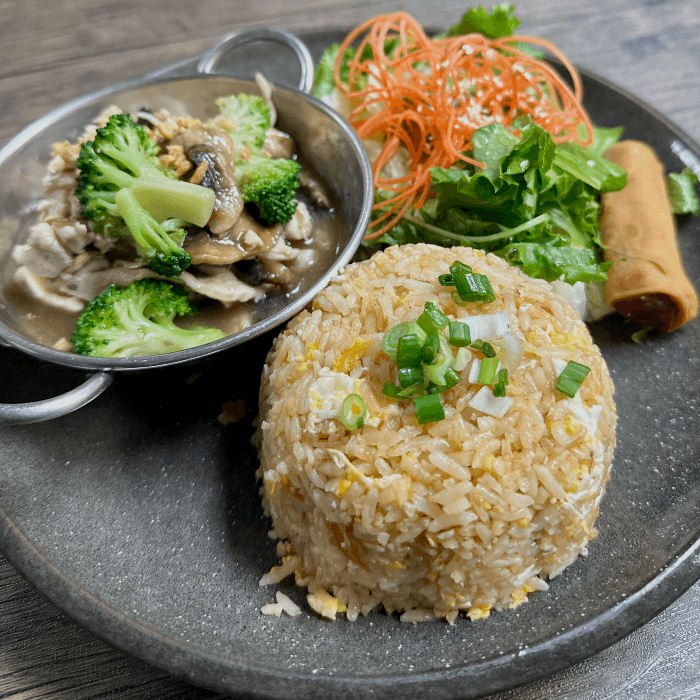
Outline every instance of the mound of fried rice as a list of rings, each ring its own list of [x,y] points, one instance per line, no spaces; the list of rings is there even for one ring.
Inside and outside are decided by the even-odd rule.
[[[266,361],[261,386],[258,443],[264,508],[271,517],[282,563],[261,579],[261,584],[275,583],[294,573],[297,585],[307,587],[310,607],[329,619],[344,611],[350,620],[374,610],[399,611],[403,621],[419,621],[439,616],[452,624],[462,610],[473,620],[487,616],[491,610],[517,606],[586,551],[588,543],[597,535],[594,525],[609,474],[615,443],[616,415],[612,383],[603,358],[576,311],[544,281],[533,280],[498,257],[467,248],[448,248],[422,244],[391,247],[347,268],[277,338]],[[522,340],[522,356],[506,390],[513,403],[501,418],[486,414],[468,405],[480,387],[465,380],[443,394],[445,420],[418,425],[412,401],[397,402],[381,394],[385,381],[396,382],[396,365],[381,349],[382,335],[397,323],[417,320],[427,301],[434,301],[452,319],[507,310],[510,332]],[[457,259],[488,276],[497,299],[489,304],[456,305],[437,279]],[[369,412],[364,426],[351,432],[332,415],[350,390],[362,396]],[[587,365],[591,371],[572,400],[555,390],[556,377],[569,359]]]

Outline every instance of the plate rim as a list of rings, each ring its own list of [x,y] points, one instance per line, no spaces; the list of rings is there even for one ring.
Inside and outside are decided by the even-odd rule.
[[[0,550],[17,572],[66,615],[110,645],[161,670],[198,686],[243,697],[285,699],[366,697],[394,699],[397,692],[428,691],[433,699],[476,698],[488,693],[502,691],[555,674],[602,651],[630,634],[667,608],[700,579],[700,535],[643,586],[620,602],[581,624],[524,650],[484,661],[447,669],[415,673],[364,677],[323,676],[289,670],[281,671],[243,663],[233,669],[224,654],[179,639],[124,614],[60,571],[52,562],[48,553],[29,539],[20,525],[9,518],[0,498]],[[588,69],[577,65],[578,74],[618,94],[654,118],[671,132],[700,159],[700,145],[682,129],[655,108],[629,91]],[[156,73],[165,80],[168,69],[189,71],[198,59],[198,55],[176,61],[153,73],[89,93],[90,97],[106,94],[121,86],[132,86]],[[52,110],[50,116],[83,101],[86,95]],[[612,632],[602,640],[594,631],[603,625]],[[508,678],[518,675],[518,681],[504,681],[501,671],[505,665],[509,670]],[[175,73],[174,78],[196,77],[197,72]],[[286,683],[282,695],[274,684],[282,680]],[[315,34],[299,32],[301,38]],[[325,33],[347,31],[328,29]],[[44,120],[45,115],[27,129]]]

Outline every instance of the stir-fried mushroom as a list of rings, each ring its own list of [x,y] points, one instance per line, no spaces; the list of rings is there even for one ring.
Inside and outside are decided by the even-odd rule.
[[[252,258],[272,250],[277,246],[283,229],[280,224],[267,227],[258,222],[244,210],[238,220],[232,228],[216,237],[212,236],[203,230],[198,231],[187,236],[184,243],[184,248],[192,257],[193,264],[206,263],[225,265]]]
[[[235,237],[227,236],[216,238],[203,229],[190,234],[186,238],[183,246],[192,258],[192,264],[199,264],[204,263],[218,265],[228,265],[254,256],[257,250],[260,250],[263,246],[262,240],[252,231],[248,230]]]
[[[295,147],[292,138],[287,134],[273,127],[268,129],[265,141],[262,148],[262,153],[267,156],[273,158],[285,158],[290,159],[294,156]]]
[[[237,278],[229,268],[219,266],[201,265],[182,273],[180,279],[188,288],[208,298],[220,301],[227,306],[233,303],[243,302],[253,300],[257,301],[264,296],[264,291],[259,288],[255,288],[246,284]]]
[[[203,162],[207,162],[207,169],[199,183],[213,190],[216,196],[214,210],[208,224],[210,231],[215,235],[225,233],[233,227],[242,213],[244,204],[235,177],[235,153],[232,141],[226,133],[216,128],[199,125],[189,128],[174,135],[169,144],[181,146],[189,160],[196,168]]]
[[[87,252],[76,258],[76,263],[81,262],[81,256],[83,264],[79,266],[73,265],[78,269],[65,271],[61,276],[61,284],[58,290],[63,294],[71,295],[88,302],[110,285],[125,286],[136,280],[157,276],[154,272],[144,267],[137,261],[117,260],[110,264],[105,258],[95,252],[89,253]]]
[[[317,182],[304,167],[299,173],[300,185],[301,189],[314,207],[321,209],[330,209],[332,206],[331,202],[321,185]]]

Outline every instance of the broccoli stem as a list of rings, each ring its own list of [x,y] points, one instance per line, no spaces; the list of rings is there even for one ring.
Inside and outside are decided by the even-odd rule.
[[[164,178],[156,179],[141,179],[130,188],[141,206],[152,216],[159,221],[169,218],[179,218],[200,227],[205,226],[212,214],[215,202],[215,194],[213,190],[186,182],[172,180]]]
[[[119,213],[126,223],[140,251],[148,261],[149,266],[156,271],[167,276],[175,276],[179,274],[191,264],[191,257],[180,247],[185,235],[184,229],[178,229],[171,234],[142,207],[131,188],[125,188],[118,191],[116,195],[116,202]]]

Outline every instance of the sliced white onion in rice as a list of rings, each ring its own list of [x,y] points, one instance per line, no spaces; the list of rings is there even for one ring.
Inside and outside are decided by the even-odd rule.
[[[468,347],[460,347],[457,352],[453,369],[458,372],[463,371],[468,366],[471,356],[471,352]]]
[[[508,396],[502,397],[498,397],[494,396],[491,388],[487,386],[483,386],[468,403],[470,407],[483,413],[498,418],[502,418],[513,404],[514,399]]]
[[[579,281],[572,285],[561,280],[555,280],[549,283],[554,291],[569,302],[574,308],[583,320],[586,313],[587,303],[587,291],[586,284]]]
[[[524,354],[523,345],[523,341],[514,334],[509,331],[503,335],[503,340],[505,351],[505,363],[509,373],[509,375],[512,375],[520,364]]]
[[[469,326],[472,341],[479,339],[486,341],[503,337],[506,333],[510,331],[510,325],[507,311],[503,311],[475,316],[465,316],[458,319]]]
[[[469,372],[468,381],[471,385],[477,383],[478,378],[480,370],[481,361],[479,358],[475,358],[473,361]]]

